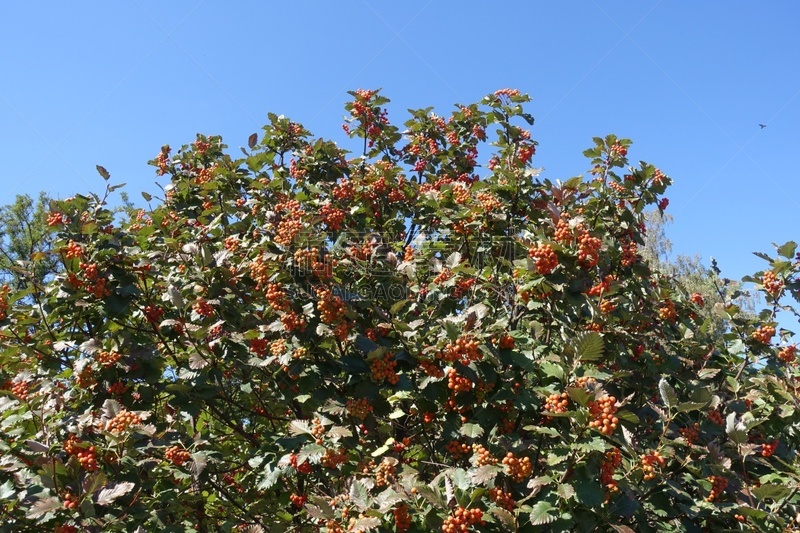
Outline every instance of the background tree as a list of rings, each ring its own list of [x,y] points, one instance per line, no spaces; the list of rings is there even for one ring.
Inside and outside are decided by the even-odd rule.
[[[49,198],[43,191],[36,200],[27,195],[17,195],[13,203],[0,207],[0,280],[10,284],[17,289],[23,288],[32,280],[41,282],[54,274],[58,268],[58,258],[52,254],[53,235],[48,228],[46,222],[49,211]]]
[[[673,216],[659,209],[645,212],[646,231],[644,235],[643,259],[653,268],[672,278],[678,287],[682,288],[687,294],[699,294],[702,298],[702,316],[705,320],[705,326],[713,335],[718,337],[726,332],[730,325],[718,307],[726,302],[735,302],[744,313],[754,314],[759,301],[758,292],[746,290],[741,282],[719,277],[720,271],[713,259],[710,267],[706,266],[698,254],[691,256],[681,254],[672,256],[672,244],[666,233],[666,229],[673,220]]]

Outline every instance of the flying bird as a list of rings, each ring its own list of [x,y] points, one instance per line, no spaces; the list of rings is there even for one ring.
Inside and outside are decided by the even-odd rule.
[[[763,129],[767,127],[767,125],[765,124],[759,124],[760,128]]]

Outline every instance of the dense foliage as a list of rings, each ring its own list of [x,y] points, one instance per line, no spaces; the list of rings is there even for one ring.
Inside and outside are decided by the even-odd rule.
[[[252,134],[241,159],[227,154],[220,138],[203,136],[174,153],[165,145],[153,163],[170,182],[154,206],[121,223],[100,195],[78,196],[52,204],[48,222],[58,234],[54,248],[64,269],[53,282],[0,293],[0,452],[0,501],[3,531],[443,531],[616,531],[786,530],[800,509],[798,378],[794,348],[777,329],[776,313],[798,296],[800,264],[793,242],[782,246],[753,279],[769,307],[758,316],[742,315],[729,301],[714,308],[729,324],[726,335],[712,335],[701,317],[705,302],[642,262],[643,214],[647,206],[664,209],[669,178],[651,164],[627,167],[628,139],[595,138],[589,175],[555,183],[540,179],[530,165],[536,146],[526,127],[534,121],[523,109],[527,96],[504,89],[443,119],[427,109],[412,111],[404,132],[390,122],[378,91],[353,92],[344,131],[364,146],[356,158],[332,142],[315,138],[301,125],[273,114],[260,139]]]

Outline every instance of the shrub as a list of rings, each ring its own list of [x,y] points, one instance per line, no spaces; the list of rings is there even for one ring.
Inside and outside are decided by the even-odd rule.
[[[640,260],[646,207],[664,208],[669,177],[650,164],[627,168],[628,139],[594,138],[589,175],[555,183],[541,179],[530,165],[537,145],[526,128],[534,119],[522,110],[528,96],[504,89],[443,119],[426,110],[412,111],[404,133],[390,122],[379,91],[354,91],[344,131],[364,145],[357,158],[286,118],[271,115],[260,140],[253,134],[241,159],[227,154],[220,138],[203,136],[174,153],[165,145],[152,163],[170,182],[153,208],[120,222],[102,196],[77,196],[51,205],[62,272],[54,281],[19,292],[0,290],[2,396],[0,400],[0,497],[7,531],[329,531],[688,531],[743,528],[778,531],[789,528],[798,510],[798,383],[794,349],[775,317],[797,295],[799,262],[792,242],[780,247],[765,271],[754,276],[769,308],[753,319],[730,304],[717,306],[729,325],[725,336],[709,335],[699,300]]]

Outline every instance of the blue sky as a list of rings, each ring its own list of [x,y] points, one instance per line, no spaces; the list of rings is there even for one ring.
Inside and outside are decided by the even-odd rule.
[[[765,266],[751,251],[770,251],[770,243],[799,238],[800,179],[793,157],[800,142],[800,4],[795,1],[754,2],[622,1],[550,2],[405,1],[241,2],[120,0],[113,2],[4,2],[0,26],[0,153],[4,166],[0,185],[0,204],[12,201],[15,194],[45,192],[62,197],[103,188],[94,166],[101,163],[139,203],[141,191],[157,192],[154,170],[146,164],[165,143],[176,146],[193,141],[195,133],[221,134],[233,152],[266,122],[267,111],[290,116],[321,136],[343,140],[340,125],[348,89],[381,87],[392,100],[389,117],[404,122],[406,109],[433,106],[444,115],[455,103],[470,103],[501,87],[518,88],[534,97],[529,109],[537,118],[532,134],[540,143],[534,163],[551,179],[566,179],[588,169],[581,153],[594,137],[611,133],[634,139],[629,157],[653,162],[674,179],[668,211],[676,218],[668,232],[677,253],[716,257],[725,275],[736,278]]]

